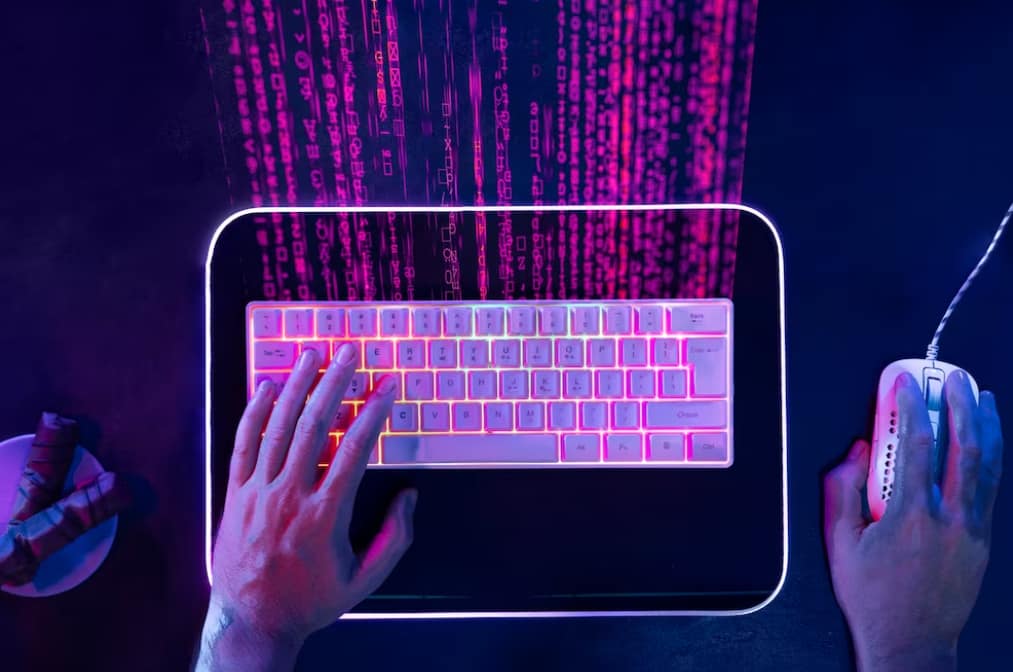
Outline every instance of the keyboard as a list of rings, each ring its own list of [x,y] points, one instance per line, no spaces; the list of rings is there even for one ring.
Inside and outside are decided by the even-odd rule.
[[[723,468],[732,465],[732,303],[726,300],[622,300],[600,301],[537,300],[488,302],[251,302],[246,309],[248,397],[265,378],[282,388],[302,350],[317,349],[326,365],[343,342],[356,341],[360,355],[359,368],[334,419],[323,467],[339,447],[341,437],[380,378],[395,375],[398,391],[391,416],[370,458],[370,468],[659,468]]]

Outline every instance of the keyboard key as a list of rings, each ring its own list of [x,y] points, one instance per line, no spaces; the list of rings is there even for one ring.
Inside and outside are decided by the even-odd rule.
[[[532,373],[533,386],[532,397],[539,399],[560,399],[560,372],[553,370],[547,371],[536,371]]]
[[[628,382],[629,396],[633,398],[653,398],[656,396],[655,391],[655,373],[651,370],[644,369],[629,371],[629,378]]]
[[[664,330],[664,318],[663,311],[661,306],[639,306],[635,308],[635,333],[642,335],[662,334]]]
[[[591,372],[587,370],[582,370],[578,371],[566,371],[563,376],[564,380],[564,397],[571,399],[589,399],[592,395]]]
[[[330,308],[326,309],[318,309],[316,312],[317,337],[344,337],[346,332],[345,323],[345,310],[341,308]]]
[[[429,364],[430,368],[456,368],[457,364],[457,351],[456,342],[452,340],[435,340],[429,342]]]
[[[375,337],[377,334],[377,313],[376,309],[370,308],[353,308],[348,310],[349,326],[349,335],[360,337]]]
[[[552,366],[552,347],[550,339],[523,339],[524,359],[524,365],[528,367],[548,367]]]
[[[450,409],[449,404],[445,403],[436,402],[434,403],[422,403],[420,408],[421,418],[421,427],[423,431],[430,431],[434,432],[447,431],[450,429]]]
[[[377,369],[391,369],[394,365],[394,360],[393,343],[389,341],[371,341],[366,343],[364,348],[366,368]]]
[[[515,306],[508,309],[507,313],[508,331],[509,335],[522,335],[520,336],[534,335],[535,331],[535,311],[533,307],[525,306]]]
[[[588,339],[588,355],[589,365],[593,367],[610,367],[615,366],[616,360],[616,344],[614,340],[610,339]]]
[[[648,434],[647,461],[685,461],[685,436],[681,434]]]
[[[315,350],[319,356],[320,368],[325,369],[328,365],[331,359],[330,352],[330,346],[328,341],[302,341],[300,349],[300,354],[307,350]]]
[[[405,399],[419,401],[435,399],[434,390],[434,372],[426,371],[424,372],[410,372],[405,374]]]
[[[389,337],[404,337],[409,335],[408,328],[408,308],[383,308],[380,313],[381,335]]]
[[[604,333],[612,335],[624,335],[632,333],[631,314],[631,308],[627,305],[614,305],[608,305],[605,309],[605,326]]]
[[[660,383],[660,392],[662,397],[686,397],[686,371],[681,369],[673,369],[659,371]]]
[[[523,402],[517,404],[517,420],[516,425],[518,430],[533,430],[531,431],[543,430],[545,426],[544,411],[544,404],[535,402]]]
[[[476,334],[479,336],[501,336],[505,334],[504,327],[505,322],[504,309],[501,307],[479,307],[476,311]]]
[[[528,397],[528,371],[504,371],[500,373],[500,397],[504,399],[524,399]]]
[[[254,369],[291,369],[295,364],[298,344],[294,342],[276,341],[259,341],[254,344]]]
[[[608,429],[607,418],[607,402],[589,401],[580,405],[581,419],[581,429],[590,430]]]
[[[695,305],[691,306],[674,306],[669,308],[670,332],[712,333],[725,333],[727,326],[727,309],[720,305]]]
[[[674,366],[680,364],[679,357],[680,344],[678,339],[672,338],[659,338],[653,340],[653,362],[657,365],[670,365]]]
[[[465,389],[465,376],[463,372],[459,371],[440,371],[436,373],[437,392],[436,397],[441,400],[458,400],[466,398]]]
[[[508,431],[513,429],[513,408],[512,404],[506,403],[489,403],[485,405],[486,418],[485,425],[487,430],[501,431]],[[483,439],[488,438],[489,435],[485,435]]]
[[[605,462],[637,462],[642,461],[642,453],[641,436],[638,434],[611,434],[606,436],[606,442],[604,458]]]
[[[565,335],[567,332],[567,309],[563,306],[558,305],[554,306],[543,306],[538,309],[538,313],[539,335]]]
[[[723,433],[699,433],[697,434],[692,434],[690,440],[690,461],[715,461],[722,462],[727,461],[728,457],[727,444],[727,435]]]
[[[654,429],[703,428],[707,427],[722,428],[727,425],[727,402],[722,401],[646,401],[645,420],[645,428]]]
[[[596,372],[596,377],[597,395],[599,398],[610,399],[620,398],[624,396],[623,387],[623,379],[622,372],[617,370],[602,370]]]
[[[692,385],[691,389],[695,396],[724,396],[727,392],[727,360],[726,349],[727,341],[723,338],[693,338],[687,340],[686,353],[687,363],[693,366]]]
[[[357,416],[358,410],[361,406],[360,404],[346,403],[341,403],[338,407],[330,429],[333,431],[344,432],[349,428],[354,420]]]
[[[398,367],[408,369],[416,369],[425,367],[425,349],[424,342],[420,340],[403,340],[398,342]]]
[[[289,377],[289,373],[257,373],[254,379],[254,392],[264,380],[268,380],[273,383],[275,390],[275,398],[279,395],[283,388]]]
[[[636,402],[612,402],[612,415],[613,413],[612,426],[615,429],[639,429],[641,425],[640,408],[640,404]]]
[[[596,434],[567,434],[563,435],[562,452],[561,457],[564,462],[599,462],[599,436]]]
[[[372,385],[370,389],[376,389],[383,378],[391,378],[394,382],[395,387],[394,400],[401,400],[403,397],[403,374],[399,371],[391,372],[386,371],[382,372],[376,372],[372,373]]]
[[[255,337],[260,338],[278,338],[282,336],[282,318],[280,309],[261,309],[252,310],[253,332]]]
[[[362,400],[366,398],[369,390],[369,379],[367,374],[362,372],[353,374],[344,398],[348,400]]]
[[[550,429],[557,430],[571,430],[576,428],[576,404],[572,402],[549,402]]]
[[[453,405],[453,411],[454,429],[464,431],[476,431],[481,430],[481,419],[482,417],[481,404],[468,402],[458,403]]]
[[[591,305],[593,306],[578,306],[570,309],[571,327],[571,334],[576,335],[599,335],[600,331],[600,307]]]
[[[391,430],[395,432],[413,432],[418,430],[418,405],[411,403],[395,403],[393,407],[391,419]]]
[[[422,308],[416,308],[412,310],[412,335],[418,337],[436,337],[441,335],[441,314],[439,309],[424,307]]]
[[[461,366],[467,368],[484,368],[488,366],[489,354],[489,346],[488,341],[482,340],[462,340],[460,343],[460,356]]]
[[[468,373],[469,395],[472,399],[495,399],[497,394],[496,375],[495,371],[472,371]]]
[[[444,335],[451,336],[472,336],[472,310],[468,307],[451,307],[444,310]]]
[[[478,436],[463,434],[421,435],[388,435],[383,437],[383,461],[388,464],[465,463],[552,463],[558,461],[558,448],[556,435],[535,433],[526,435],[504,434],[500,435],[488,434]]]
[[[645,366],[647,363],[647,343],[646,339],[633,338],[621,339],[620,346],[620,351],[621,355],[620,359],[622,366]]]
[[[285,334],[287,338],[300,338],[311,337],[314,335],[313,326],[313,309],[288,309],[283,312],[285,312]]]
[[[520,367],[520,341],[515,339],[509,340],[494,340],[492,343],[493,366],[500,367]]]
[[[575,339],[558,339],[556,342],[556,365],[563,367],[578,367],[583,366],[583,352],[582,341]]]

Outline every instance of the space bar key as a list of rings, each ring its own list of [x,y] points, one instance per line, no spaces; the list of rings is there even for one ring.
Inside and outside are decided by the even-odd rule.
[[[416,435],[405,436],[388,435],[382,438],[382,463],[387,464],[467,463],[549,463],[558,461],[558,439],[554,434],[527,434],[498,435],[438,434]]]

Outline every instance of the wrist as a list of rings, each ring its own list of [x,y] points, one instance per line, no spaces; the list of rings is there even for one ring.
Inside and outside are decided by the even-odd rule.
[[[294,667],[303,639],[290,633],[269,631],[242,616],[212,595],[201,635],[200,651],[196,668],[198,672],[211,672],[219,670],[242,669],[248,671],[290,669]]]
[[[901,645],[865,644],[856,641],[855,646],[856,661],[859,672],[887,672],[917,670],[921,672],[955,672],[957,668],[957,650],[956,643],[948,644],[941,642],[920,642]]]

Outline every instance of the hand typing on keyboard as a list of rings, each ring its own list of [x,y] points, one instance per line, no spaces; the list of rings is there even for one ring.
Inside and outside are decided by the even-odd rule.
[[[870,447],[864,440],[855,443],[845,461],[827,476],[825,483],[825,538],[835,593],[852,633],[859,670],[917,670],[925,672],[956,669],[957,641],[977,598],[988,561],[993,512],[1002,462],[1002,436],[993,394],[983,392],[977,405],[965,377],[949,376],[944,388],[949,424],[948,454],[941,485],[933,483],[930,461],[933,435],[921,390],[910,374],[903,374],[895,388],[899,413],[896,491],[882,520],[870,523],[863,515],[864,486],[869,467]]]
[[[203,632],[197,669],[291,670],[302,643],[312,632],[333,622],[383,583],[407,549],[412,539],[412,519],[417,493],[403,490],[392,504],[380,532],[366,551],[357,554],[350,544],[348,530],[356,493],[378,435],[390,415],[395,388],[391,379],[382,377],[344,434],[338,450],[321,476],[318,466],[327,449],[328,430],[355,375],[360,352],[352,342],[341,347],[314,387],[324,361],[313,348],[304,350],[276,403],[272,382],[262,382],[245,410],[237,431],[224,510],[213,555],[211,600]]]

